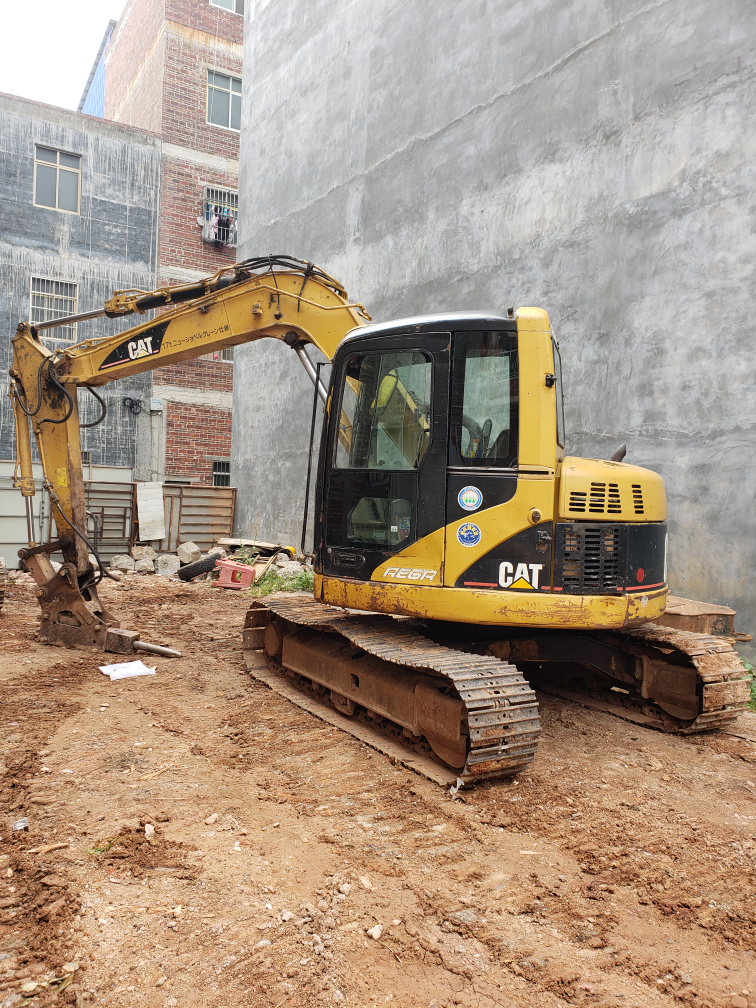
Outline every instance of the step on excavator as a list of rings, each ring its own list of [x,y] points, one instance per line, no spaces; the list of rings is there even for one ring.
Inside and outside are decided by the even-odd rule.
[[[438,783],[453,785],[523,772],[535,757],[541,725],[533,685],[665,733],[693,733],[728,726],[749,703],[750,677],[735,651],[732,609],[668,597],[666,564],[667,512],[663,480],[657,473],[622,462],[622,450],[609,462],[565,455],[561,359],[547,311],[537,308],[425,315],[376,324],[323,269],[290,256],[270,256],[239,263],[201,281],[154,291],[116,291],[100,310],[49,322],[18,324],[10,377],[18,443],[17,485],[26,499],[30,542],[19,556],[37,584],[43,642],[71,647],[95,647],[124,654],[140,648],[139,631],[125,630],[98,599],[97,586],[107,571],[90,563],[96,549],[86,536],[77,390],[86,389],[106,408],[96,389],[111,381],[261,338],[280,339],[298,355],[323,405],[324,421],[317,471],[313,595],[281,595],[251,602],[243,634],[249,671],[284,695]],[[156,316],[114,336],[51,350],[42,341],[45,328],[100,315],[112,318],[150,311]],[[34,542],[31,430],[34,434],[57,527],[56,540]],[[324,386],[307,350],[312,344],[332,363],[329,389]],[[56,573],[49,556],[59,550],[65,561]]]

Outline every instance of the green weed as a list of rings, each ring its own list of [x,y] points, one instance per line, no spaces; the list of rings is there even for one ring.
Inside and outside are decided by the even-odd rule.
[[[268,571],[258,583],[248,590],[248,594],[254,597],[260,597],[268,595],[274,592],[313,591],[314,577],[312,572],[303,570],[289,574],[280,574]]]
[[[750,685],[750,693],[749,710],[756,712],[756,678],[753,678],[753,666],[748,662],[741,659],[743,666],[752,677]]]

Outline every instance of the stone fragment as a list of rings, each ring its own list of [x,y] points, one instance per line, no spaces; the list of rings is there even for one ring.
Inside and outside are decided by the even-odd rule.
[[[284,923],[294,919],[294,914],[290,911],[286,910],[281,913],[281,919]]]
[[[220,558],[226,558],[228,554],[222,547],[216,546],[208,551],[207,556],[216,556]]]
[[[351,890],[351,885],[348,883],[344,883],[339,886],[339,892],[345,895],[349,894]]]
[[[88,558],[92,566],[95,570],[99,570],[99,564],[96,557],[92,553],[88,554]]]
[[[732,997],[730,1004],[731,1003],[732,1008],[748,1008],[748,1001],[745,997],[738,995]]]
[[[145,558],[136,561],[135,566],[135,571],[138,573],[154,573],[154,562],[150,559]]]
[[[154,825],[147,823],[144,828],[145,833],[145,837],[149,838],[154,837],[155,833]]]
[[[179,559],[182,564],[191,564],[201,559],[201,550],[194,542],[184,542],[179,545],[176,552]]]
[[[61,898],[48,905],[43,911],[39,913],[39,918],[43,920],[51,918],[61,912],[65,905],[65,900]]]
[[[167,976],[162,976],[156,981],[155,986],[157,987],[161,987],[165,984],[167,980]]]
[[[136,561],[146,559],[154,561],[157,557],[157,553],[151,546],[140,546],[136,545],[131,547],[130,551],[132,558]]]
[[[302,570],[302,565],[297,561],[287,561],[287,562],[276,564],[278,574],[289,575],[301,572]]]
[[[365,889],[372,889],[373,885],[370,879],[365,876],[361,876],[359,880]]]
[[[155,573],[161,576],[171,576],[175,575],[181,566],[181,562],[178,556],[174,554],[169,554],[159,554],[154,561],[154,565]]]
[[[383,930],[381,924],[376,924],[373,928],[367,929],[366,934],[376,940],[380,939]]]
[[[205,820],[205,824],[210,825],[214,824],[219,818],[219,813],[213,813]]]
[[[124,572],[130,572],[134,570],[135,566],[135,562],[132,557],[125,555],[120,555],[112,558],[110,565],[112,569],[118,570]]]
[[[117,581],[121,581],[124,576],[124,572],[110,568],[109,575],[110,573],[111,578]]]

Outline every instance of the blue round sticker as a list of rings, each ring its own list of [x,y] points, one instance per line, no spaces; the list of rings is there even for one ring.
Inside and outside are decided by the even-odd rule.
[[[467,511],[476,511],[481,505],[483,500],[483,496],[480,490],[474,486],[468,486],[459,491],[458,497],[458,502],[461,508]]]
[[[482,534],[478,526],[472,523],[465,523],[457,528],[457,536],[458,540],[463,546],[470,547],[474,547],[480,542]]]

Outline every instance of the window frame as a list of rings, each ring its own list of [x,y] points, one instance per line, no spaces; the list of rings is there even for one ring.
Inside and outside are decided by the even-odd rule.
[[[238,191],[209,183],[203,184],[201,218],[204,223],[209,220],[208,213],[210,207],[215,208],[224,206],[232,213],[228,214],[234,219],[234,227],[233,232],[234,242],[226,244],[226,248],[238,248],[238,223],[239,195]],[[204,244],[214,244],[211,242],[206,242],[202,239]]]
[[[35,307],[39,310],[39,306],[33,306],[33,300],[34,295],[53,298],[57,297],[65,297],[73,301],[72,310],[59,317],[78,314],[78,283],[72,281],[46,277],[32,276],[30,277],[29,296],[29,319],[33,326],[36,322],[51,321],[53,318],[33,319]],[[77,342],[77,323],[73,323],[68,327],[57,327],[43,330],[40,339],[45,340],[54,340],[59,342],[72,343]],[[42,281],[46,283],[57,283],[66,284],[74,288],[74,295],[72,299],[67,295],[48,294],[43,291],[35,291],[33,286],[35,281]],[[59,336],[53,335],[57,329],[70,328],[71,336]]]
[[[212,465],[213,487],[231,487],[230,472],[231,459],[227,459],[223,460],[219,459],[212,459]],[[223,482],[216,482],[216,476],[225,481]],[[228,467],[224,469],[215,467]]]
[[[565,451],[566,443],[564,409],[563,376],[561,357],[558,342],[552,332],[552,346],[554,363],[556,410],[556,439],[558,447]]]
[[[43,144],[35,142],[34,147],[33,192],[33,206],[41,208],[81,216],[82,167],[82,155],[71,151],[66,151],[51,147],[47,147]],[[37,192],[38,186],[37,182],[38,166],[42,166],[55,169],[56,173],[55,197],[56,203],[55,207],[37,202]],[[78,177],[77,196],[77,210],[72,210],[58,206],[60,182],[60,172],[61,168],[72,173],[76,173]],[[38,158],[37,149],[55,151],[57,158],[55,164]],[[60,164],[60,154],[78,158],[79,164],[78,168]]]
[[[448,464],[456,470],[464,470],[472,474],[478,472],[482,474],[487,470],[515,470],[519,463],[520,432],[519,361],[519,347],[516,333],[506,329],[485,330],[458,330],[453,333],[452,340],[448,442]],[[479,458],[463,456],[461,452],[465,385],[467,377],[467,340],[471,337],[481,337],[487,333],[494,334],[505,339],[509,344],[506,354],[510,358],[509,373],[509,431],[514,433],[514,452],[510,443],[510,456],[506,463],[500,459],[485,457]],[[512,370],[512,358],[516,362],[516,370]]]
[[[206,84],[206,124],[218,128],[227,130],[236,134],[240,134],[241,128],[241,105],[243,78],[228,70],[207,66],[206,71],[207,75]],[[209,119],[210,109],[210,98],[211,88],[220,91],[227,91],[222,87],[218,87],[215,83],[210,81],[210,75],[218,74],[229,78],[229,81],[238,81],[240,86],[239,91],[234,91],[230,84],[228,90],[229,100],[228,125],[217,123]],[[240,102],[239,118],[240,124],[238,129],[230,125],[231,121],[231,100],[234,95],[238,95]]]
[[[244,0],[231,0],[233,8],[228,7],[224,4],[215,0],[210,0],[210,5],[220,9],[222,9],[240,16],[244,17]],[[241,5],[241,10],[236,9],[238,5]]]
[[[330,465],[331,469],[341,472],[362,473],[371,472],[384,473],[419,473],[431,449],[434,432],[433,417],[435,386],[435,359],[431,351],[421,346],[397,349],[375,349],[363,350],[356,347],[344,359],[340,367],[339,376],[338,412],[337,429],[333,442]],[[414,466],[398,468],[375,466],[371,467],[340,466],[338,460],[340,419],[344,411],[344,400],[347,384],[347,367],[350,361],[358,357],[363,359],[368,356],[386,356],[399,353],[418,354],[424,357],[426,364],[430,366],[430,384],[428,401],[430,418],[428,436],[424,451]],[[355,416],[358,408],[358,402],[355,406]]]

